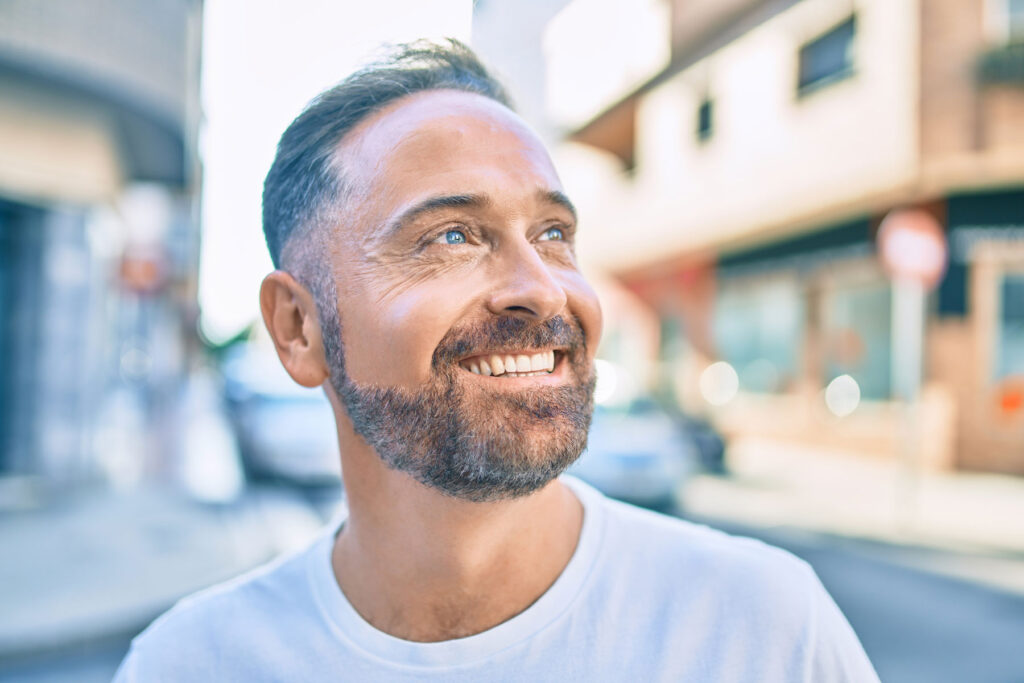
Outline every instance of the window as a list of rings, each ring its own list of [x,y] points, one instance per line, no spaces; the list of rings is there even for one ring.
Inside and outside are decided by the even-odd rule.
[[[999,380],[1014,375],[1024,375],[1024,273],[1013,273],[1004,275],[1000,288],[1000,312],[998,322],[996,359],[994,379]]]
[[[856,33],[856,16],[851,16],[829,31],[800,48],[799,57],[798,92],[802,94],[852,75],[854,68],[854,40]]]
[[[891,287],[886,281],[848,283],[829,291],[823,296],[822,325],[825,359],[825,384],[842,374],[849,374],[857,383],[864,399],[885,400],[891,395]]]
[[[700,104],[698,109],[696,134],[699,141],[706,141],[711,137],[713,130],[713,101],[709,98],[705,98]]]
[[[1007,33],[1008,42],[1024,42],[1024,0],[1005,0]]]
[[[681,318],[675,315],[668,315],[661,318],[660,327],[659,362],[671,362],[677,360],[684,352],[686,344],[683,322]]]
[[[796,279],[786,276],[753,279],[745,282],[724,283],[716,299],[713,322],[715,344],[719,357],[733,366],[739,376],[740,388],[746,391],[761,393],[783,392],[790,388],[799,369],[799,361],[804,333],[805,305],[802,291]]]

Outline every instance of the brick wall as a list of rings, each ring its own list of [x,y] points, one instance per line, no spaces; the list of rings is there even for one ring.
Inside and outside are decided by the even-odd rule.
[[[974,61],[984,42],[983,15],[983,0],[922,0],[921,5],[921,153],[924,166],[946,156],[970,153],[979,143],[979,105],[973,70]]]
[[[1013,178],[1014,172],[1003,163],[990,169],[986,159],[1006,158],[1016,150],[1024,151],[1024,85],[996,85],[979,83],[976,74],[976,65],[981,54],[996,42],[986,25],[986,0],[921,0],[921,90],[920,97],[922,170],[925,175],[934,174],[941,176],[941,190],[974,185],[987,178],[1001,181]],[[1020,162],[1014,165],[1018,179],[1024,177],[1024,154],[1020,154]]]

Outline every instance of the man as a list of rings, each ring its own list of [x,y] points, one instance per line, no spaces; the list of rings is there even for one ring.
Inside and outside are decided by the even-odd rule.
[[[315,99],[284,133],[264,190],[264,229],[276,267],[259,292],[263,317],[285,369],[304,387],[324,386],[336,414],[348,515],[305,551],[182,602],[135,640],[118,676],[123,681],[363,681],[386,680],[501,681],[868,681],[877,679],[853,633],[808,566],[782,551],[611,501],[576,480],[558,476],[584,449],[592,408],[593,360],[602,322],[597,299],[579,272],[574,252],[577,216],[540,141],[510,109],[505,94],[465,46],[408,45],[389,61],[365,69]],[[644,235],[624,225],[623,240]]]

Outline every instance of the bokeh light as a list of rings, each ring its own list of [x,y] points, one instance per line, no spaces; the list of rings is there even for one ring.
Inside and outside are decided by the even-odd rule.
[[[702,373],[699,382],[700,391],[705,400],[713,406],[722,406],[733,400],[739,390],[739,377],[733,366],[723,360],[710,364]]]
[[[825,402],[829,410],[838,417],[844,417],[853,413],[860,404],[861,394],[859,385],[854,378],[847,374],[843,374],[833,379],[828,385],[824,393]]]

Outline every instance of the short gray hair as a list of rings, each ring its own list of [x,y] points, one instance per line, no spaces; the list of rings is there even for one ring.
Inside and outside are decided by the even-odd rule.
[[[512,109],[508,95],[469,48],[457,40],[451,39],[442,44],[420,41],[396,46],[387,57],[361,69],[330,89],[317,96],[289,126],[280,139],[274,161],[265,180],[263,195],[263,228],[268,248],[275,267],[281,267],[284,248],[294,235],[306,233],[339,199],[344,189],[332,160],[333,153],[346,134],[365,118],[393,101],[414,93],[432,90],[452,89],[483,95]]]

